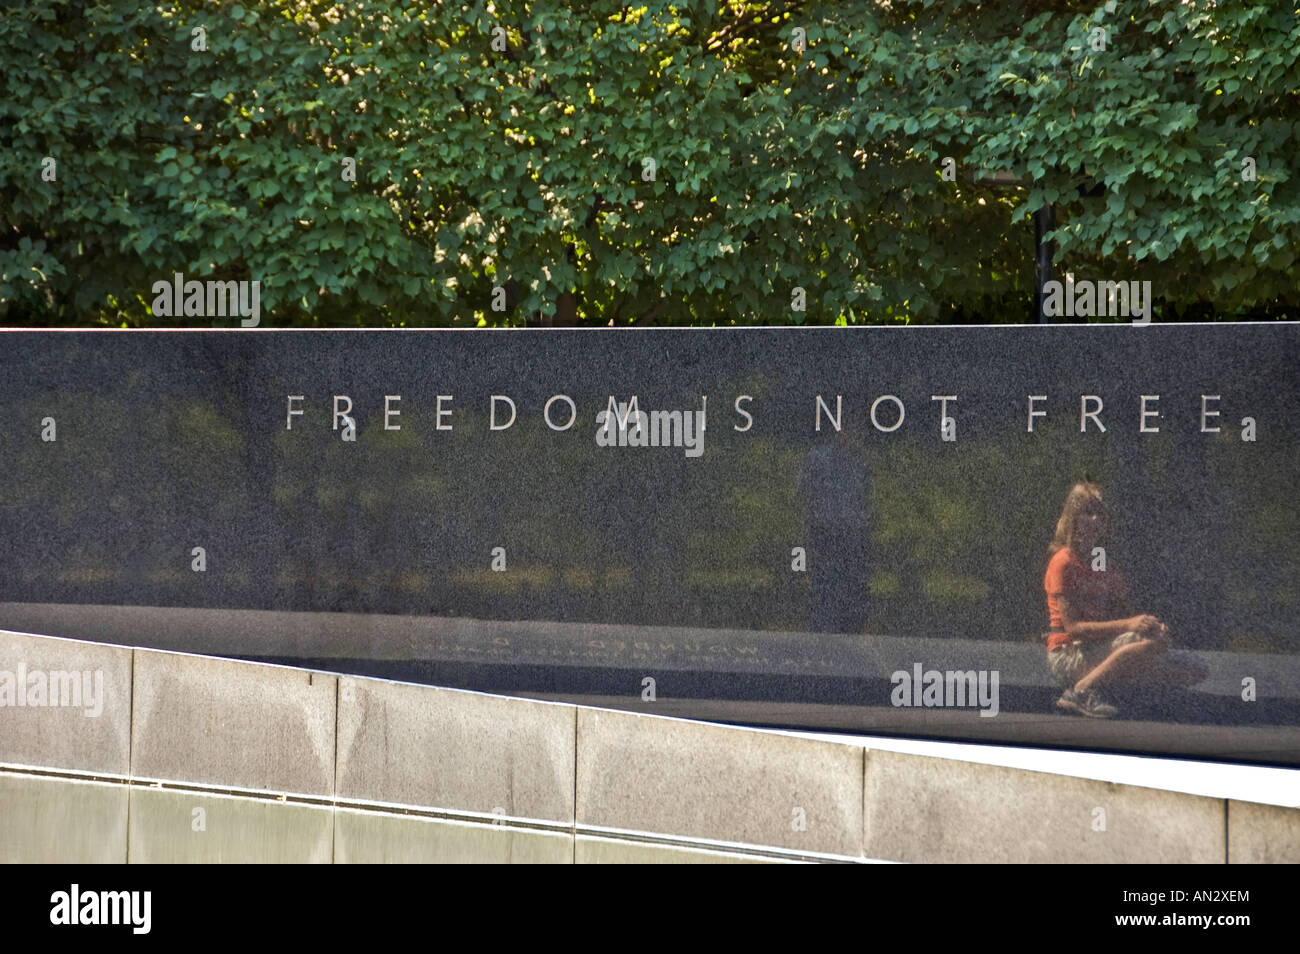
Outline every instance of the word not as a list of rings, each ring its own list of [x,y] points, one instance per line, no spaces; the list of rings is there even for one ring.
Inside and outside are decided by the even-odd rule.
[[[923,671],[922,663],[915,663],[912,674],[902,670],[893,672],[891,679],[894,688],[891,694],[891,704],[896,707],[966,707],[981,706],[980,717],[997,716],[999,709],[999,671]]]
[[[702,456],[707,404],[699,411],[675,411],[653,410],[647,413],[638,409],[635,395],[630,402],[617,404],[611,395],[608,409],[596,413],[596,444],[602,447],[655,447],[668,446],[685,448],[685,456],[692,458]],[[613,430],[616,422],[618,427],[617,435]],[[634,426],[629,430],[629,420]]]
[[[175,273],[172,283],[162,280],[153,284],[152,291],[155,296],[150,314],[161,317],[242,317],[241,326],[246,328],[257,327],[260,321],[260,281],[184,281],[182,273]]]
[[[151,929],[151,891],[90,891],[82,893],[78,884],[73,883],[69,891],[55,891],[50,898],[52,904],[50,923],[56,925],[131,925],[135,934],[148,934]]]
[[[53,670],[48,673],[41,670],[27,670],[25,663],[19,663],[16,672],[0,669],[0,707],[61,707],[82,708],[84,717],[99,717],[103,710],[103,671],[71,671]]]

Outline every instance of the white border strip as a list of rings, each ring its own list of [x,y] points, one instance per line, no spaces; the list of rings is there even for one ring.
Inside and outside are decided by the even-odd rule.
[[[1122,755],[1087,751],[943,742],[928,740],[846,735],[788,730],[776,730],[799,737],[857,745],[866,748],[1005,767],[1130,785],[1153,789],[1300,809],[1300,769],[1187,760],[1153,756]]]

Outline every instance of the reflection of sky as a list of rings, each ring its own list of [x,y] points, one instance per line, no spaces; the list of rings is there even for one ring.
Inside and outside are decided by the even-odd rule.
[[[918,740],[796,732],[782,732],[808,738],[931,757],[988,764],[1198,795],[1300,808],[1300,769],[1223,764],[1188,760],[1069,751],[937,742]]]

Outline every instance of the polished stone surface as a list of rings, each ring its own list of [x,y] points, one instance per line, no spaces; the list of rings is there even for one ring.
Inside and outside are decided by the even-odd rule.
[[[128,789],[125,785],[43,776],[0,772],[0,863],[122,864],[127,861]]]
[[[1289,764],[1300,760],[1300,737],[1286,714],[1300,696],[1300,657],[1202,651],[1210,676],[1193,692],[1167,692],[1157,706],[1136,699],[1131,718],[1096,720],[1062,714],[1051,706],[1058,694],[1037,645],[1024,642],[925,639],[660,628],[653,631],[656,665],[628,657],[648,633],[605,624],[574,626],[387,615],[50,604],[2,604],[0,614],[22,628],[72,635],[89,631],[112,642],[307,663],[320,668],[447,684],[487,685],[499,692],[678,717],[774,726],[814,727],[852,732],[1156,753]],[[907,655],[919,649],[928,667],[945,670],[973,669],[976,656],[1000,673],[999,714],[989,719],[977,708],[892,707],[889,673],[908,667]],[[851,656],[873,679],[838,673],[828,659]],[[832,671],[798,684],[776,669],[794,666]],[[1269,695],[1247,703],[1238,688],[1247,677],[1267,686]],[[801,638],[798,657],[771,652],[771,644]],[[586,665],[523,665],[546,657],[581,659]],[[351,656],[359,632],[372,648],[366,660]],[[644,681],[651,672],[656,694],[649,699]],[[454,676],[455,665],[473,662]]]
[[[155,864],[203,863],[276,864],[330,863],[333,856],[333,811],[331,807],[288,803],[272,799],[203,794],[134,785],[130,795],[129,856],[130,863]]]
[[[572,834],[384,813],[339,809],[335,821],[336,863],[406,863],[568,864],[573,862],[574,839]]]
[[[1300,500],[1294,495],[1300,325],[1268,325],[658,330],[12,333],[6,337],[5,495],[0,500],[0,627],[251,658],[494,692],[665,699],[682,715],[722,712],[775,724],[1080,747],[1300,765]],[[1046,552],[1069,485],[1086,475],[1100,482],[1113,515],[1103,556],[1127,581],[1133,610],[1167,621],[1176,647],[1197,653],[1209,676],[1189,690],[1120,692],[1121,718],[1109,726],[1060,714],[1042,646]],[[894,676],[916,668],[1000,677],[994,706],[895,704]],[[597,418],[613,400],[631,424],[606,430]]]

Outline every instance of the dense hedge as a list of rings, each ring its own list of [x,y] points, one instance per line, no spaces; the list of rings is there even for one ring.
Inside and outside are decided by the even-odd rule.
[[[1295,163],[1300,19],[1292,3],[1267,0],[975,3],[963,0],[731,3],[649,0],[638,6],[525,2],[157,2],[53,0],[9,6],[0,18],[0,320],[10,324],[232,324],[231,320],[152,317],[152,285],[175,274],[261,281],[262,324],[760,323],[769,322],[1028,320],[1033,314],[1030,210],[1051,201],[1057,209],[1058,267],[1101,278],[1151,280],[1161,318],[1295,317],[1294,262],[1300,215]],[[999,190],[973,182],[977,169],[1018,170],[1026,185]],[[806,290],[806,312],[791,309],[796,287]],[[955,182],[943,177],[944,157],[954,158]],[[496,287],[504,288],[505,310],[492,310]],[[344,180],[345,159],[355,160],[355,181]]]

